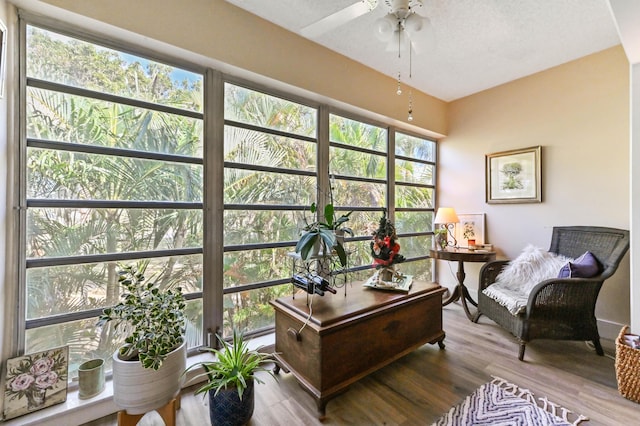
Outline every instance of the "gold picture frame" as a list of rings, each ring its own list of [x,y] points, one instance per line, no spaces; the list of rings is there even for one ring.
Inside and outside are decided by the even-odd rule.
[[[541,146],[520,149],[500,152],[486,155],[486,202],[490,204],[511,203],[542,203],[541,170]]]

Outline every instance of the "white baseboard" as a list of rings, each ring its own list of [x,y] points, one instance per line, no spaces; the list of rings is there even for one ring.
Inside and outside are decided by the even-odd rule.
[[[597,321],[598,331],[602,339],[605,339],[615,341],[621,330],[626,324],[621,324],[616,322],[605,320],[598,319]]]

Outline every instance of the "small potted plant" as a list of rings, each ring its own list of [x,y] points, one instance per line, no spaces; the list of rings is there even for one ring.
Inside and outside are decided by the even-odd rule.
[[[322,211],[324,221],[318,221],[308,222],[305,226],[301,236],[296,246],[295,251],[300,254],[302,259],[307,260],[313,256],[322,253],[331,253],[334,249],[343,267],[347,265],[346,253],[344,247],[344,234],[354,235],[352,229],[344,226],[353,212],[349,212],[337,218],[333,203],[326,204]],[[313,203],[310,208],[311,213],[316,215],[318,211],[317,205]]]
[[[267,372],[275,379],[273,372],[264,366],[274,361],[273,354],[261,352],[262,347],[251,349],[240,331],[234,330],[232,342],[229,343],[217,336],[221,349],[205,348],[216,358],[211,361],[202,361],[190,366],[184,373],[201,368],[203,371],[194,376],[190,381],[194,382],[204,379],[204,384],[197,389],[194,394],[209,395],[209,406],[211,425],[223,424],[229,426],[246,424],[252,416],[255,404],[254,389],[254,383],[265,383],[254,375],[261,370]]]
[[[160,289],[156,283],[145,281],[144,274],[147,264],[143,263],[139,267],[125,266],[119,273],[119,283],[123,290],[121,295],[122,301],[113,307],[105,308],[97,323],[99,327],[113,321],[117,330],[121,328],[126,334],[125,342],[113,355],[113,374],[114,402],[130,414],[140,414],[165,405],[180,392],[182,384],[181,373],[186,365],[185,319],[184,312],[186,304],[180,287],[173,289]]]
[[[448,230],[445,228],[438,228],[434,230],[434,236],[436,247],[442,250],[445,250],[448,245]]]
[[[386,210],[379,221],[378,227],[373,233],[373,239],[370,244],[371,252],[373,258],[373,264],[380,274],[382,281],[391,281],[395,273],[393,265],[404,262],[405,257],[399,253],[401,247],[397,242],[397,238],[395,225],[386,217]]]

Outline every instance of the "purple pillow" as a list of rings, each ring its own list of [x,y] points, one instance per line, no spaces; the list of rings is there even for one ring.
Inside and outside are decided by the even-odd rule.
[[[600,266],[598,261],[591,252],[587,251],[573,262],[569,262],[561,268],[558,278],[590,278],[600,274]]]

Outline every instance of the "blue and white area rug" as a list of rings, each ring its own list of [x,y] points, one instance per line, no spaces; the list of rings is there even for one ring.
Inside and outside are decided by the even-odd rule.
[[[493,380],[489,383],[484,384],[462,402],[454,407],[431,426],[510,425],[543,426],[576,425],[589,419],[584,416],[575,414],[567,409],[549,401],[546,397],[536,399],[531,391],[519,387],[501,378],[494,376]]]

